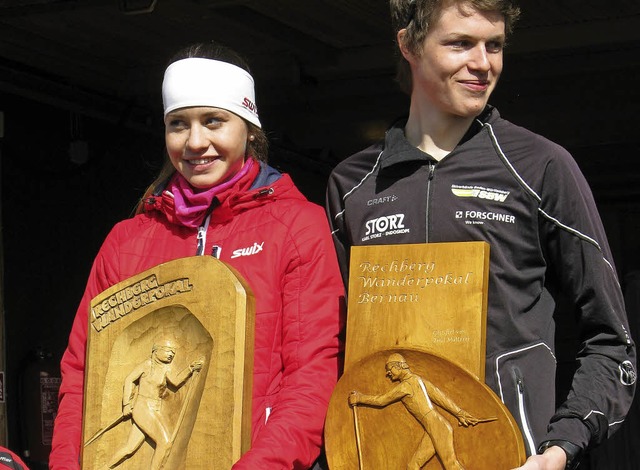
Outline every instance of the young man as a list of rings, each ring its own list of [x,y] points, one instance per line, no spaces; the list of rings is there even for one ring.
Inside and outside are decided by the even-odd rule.
[[[623,300],[608,244],[590,190],[572,157],[560,146],[502,119],[496,109],[487,104],[501,73],[505,40],[520,12],[509,0],[391,0],[391,12],[401,57],[398,79],[411,98],[409,116],[390,127],[383,141],[341,162],[332,173],[328,184],[327,207],[344,278],[348,280],[349,250],[352,245],[466,241],[484,240],[490,244],[491,258],[487,334],[486,383],[498,394],[519,423],[529,457],[522,469],[555,469],[575,468],[583,451],[607,438],[623,421],[633,398],[635,379],[635,347],[629,334]],[[566,401],[555,407],[554,310],[562,304],[560,315],[575,315],[579,322],[581,345],[576,372]],[[399,230],[383,230],[391,218]]]

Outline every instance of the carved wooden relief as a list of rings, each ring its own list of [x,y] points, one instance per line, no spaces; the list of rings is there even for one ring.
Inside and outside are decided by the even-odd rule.
[[[91,305],[88,340],[85,393],[83,469],[227,469],[250,447],[251,396],[254,332],[254,304],[252,295],[243,280],[228,265],[209,257],[192,257],[166,263],[114,286],[95,298]]]
[[[484,384],[486,347],[486,321],[489,261],[489,245],[484,242],[362,246],[352,247],[351,254],[345,357],[345,370],[334,391],[329,406],[325,429],[326,452],[330,470],[424,469],[491,470],[516,468],[525,461],[524,444],[515,420],[493,392]]]
[[[514,468],[524,462],[525,454],[523,441],[515,421],[494,393],[470,373],[446,360],[426,352],[413,349],[397,349],[377,352],[350,367],[340,380],[332,396],[327,417],[325,437],[328,461],[330,470],[416,469],[444,469],[489,470]],[[404,361],[392,361],[399,355]]]

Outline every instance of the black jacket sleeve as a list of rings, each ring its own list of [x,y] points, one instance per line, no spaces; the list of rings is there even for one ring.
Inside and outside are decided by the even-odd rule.
[[[615,431],[624,420],[634,395],[636,358],[634,344],[630,336],[622,293],[604,230],[590,189],[574,160],[567,154],[561,153],[558,158],[548,161],[544,176],[539,217],[542,243],[548,263],[549,283],[555,283],[554,289],[563,300],[560,315],[574,315],[578,326],[579,350],[577,356],[577,367],[567,399],[558,408],[549,425],[547,439],[565,439],[583,448],[601,443]]]

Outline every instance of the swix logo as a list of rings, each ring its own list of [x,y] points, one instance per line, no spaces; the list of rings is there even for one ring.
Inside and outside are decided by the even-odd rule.
[[[245,97],[243,101],[242,105],[253,113],[256,114],[257,114],[257,106],[247,97]]]
[[[469,197],[499,202],[504,202],[507,198],[510,192],[502,190],[486,188],[479,186],[472,186],[452,185],[451,188],[452,193],[458,197],[467,198]]]
[[[264,250],[263,249],[264,242],[259,244],[254,242],[253,246],[237,249],[233,251],[231,258],[235,258],[243,256],[249,256],[254,255]]]

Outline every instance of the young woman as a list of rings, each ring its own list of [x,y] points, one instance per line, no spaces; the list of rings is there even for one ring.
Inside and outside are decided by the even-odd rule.
[[[235,268],[249,284],[256,299],[256,320],[251,449],[234,465],[233,469],[308,469],[319,454],[326,407],[338,375],[339,333],[341,326],[343,288],[324,210],[306,200],[288,176],[266,165],[267,139],[261,128],[254,97],[254,84],[245,62],[229,49],[210,43],[192,46],[180,52],[165,71],[163,95],[168,160],[161,173],[142,199],[135,217],[118,223],[107,237],[96,259],[70,335],[69,344],[61,363],[63,379],[50,461],[50,469],[77,469],[80,453],[85,352],[89,301],[106,288],[154,266],[173,259],[196,255],[215,256]],[[261,250],[242,250],[259,245]]]

